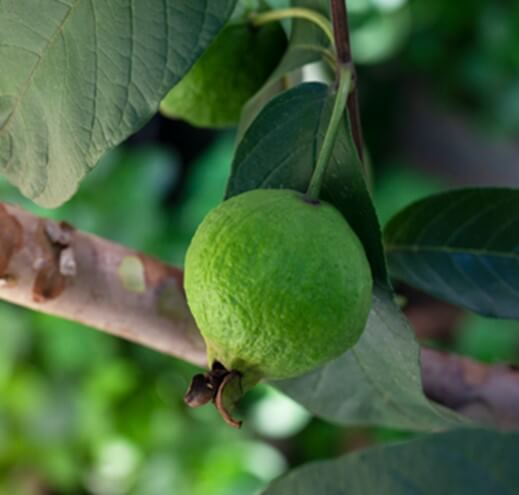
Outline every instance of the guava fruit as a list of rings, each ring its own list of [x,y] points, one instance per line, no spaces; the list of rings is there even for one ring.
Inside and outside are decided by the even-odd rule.
[[[283,29],[279,23],[273,23],[260,27],[255,27],[247,22],[236,22],[226,26],[182,80],[172,89],[161,103],[160,110],[166,116],[182,119],[196,126],[205,127],[225,127],[235,125],[239,120],[242,108],[247,101],[261,88],[280,60],[285,51],[287,43],[286,36]]]
[[[193,237],[186,256],[184,283],[188,304],[207,346],[208,361],[212,371],[200,378],[185,399],[197,406],[201,390],[205,402],[215,398],[222,382],[231,372],[240,388],[238,395],[263,379],[282,379],[302,374],[340,355],[355,344],[363,331],[371,304],[372,278],[369,264],[361,242],[339,211],[324,201],[314,200],[299,192],[283,189],[256,189],[233,197],[222,203],[208,214]]]

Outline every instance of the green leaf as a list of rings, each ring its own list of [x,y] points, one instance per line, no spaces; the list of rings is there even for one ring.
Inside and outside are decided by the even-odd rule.
[[[247,131],[237,149],[227,190],[227,197],[257,188],[287,188],[303,192],[307,190],[333,106],[334,96],[325,85],[318,83],[305,83],[283,93],[271,101],[263,110]],[[361,165],[352,140],[348,120],[344,117],[343,124],[339,128],[335,147],[325,175],[321,197],[341,211],[363,243],[375,278],[382,284],[387,284],[387,276],[378,220],[363,177]]]
[[[456,190],[431,196],[412,204],[393,217],[385,229],[385,239],[391,272],[397,278],[435,296],[483,315],[519,319],[519,190],[498,188]]]
[[[375,288],[372,307],[365,330],[357,344],[350,350],[337,359],[314,371],[300,377],[275,383],[278,388],[315,414],[335,423],[346,425],[364,425],[371,424],[418,431],[432,431],[459,426],[469,422],[455,414],[431,402],[424,396],[420,378],[419,347],[405,318],[392,299],[392,294],[379,288]]]
[[[470,495],[505,495],[517,493],[519,486],[519,471],[517,467],[519,434],[508,434],[479,430],[464,430],[429,436],[406,443],[376,447],[347,455],[335,460],[311,463],[293,471],[283,478],[275,482],[262,493],[266,495],[293,495],[335,494],[362,495],[373,494],[396,495],[432,495],[443,494]]]
[[[253,28],[249,23],[242,22],[226,26],[213,43],[204,53],[181,82],[174,87],[162,102],[160,108],[162,113],[168,116],[185,120],[193,125],[204,127],[223,127],[235,125],[239,120],[243,106],[263,85],[278,63],[286,48],[287,42],[285,32],[279,23],[272,23],[259,28]]]
[[[236,0],[177,0],[173,1],[153,0],[142,2],[123,0],[116,3],[97,0],[86,2],[78,0],[41,0],[36,7],[30,0],[20,0],[15,2],[0,2],[0,167],[0,171],[28,197],[47,207],[57,206],[73,194],[79,182],[105,152],[139,129],[156,111],[163,96],[185,74],[221,28],[232,12]]]

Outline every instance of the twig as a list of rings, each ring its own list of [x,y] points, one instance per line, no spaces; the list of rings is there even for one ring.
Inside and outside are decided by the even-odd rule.
[[[202,366],[206,363],[204,345],[187,307],[182,286],[182,272],[155,259],[87,233],[81,232],[66,224],[60,224],[36,217],[16,207],[0,203],[0,299],[29,308],[89,325],[94,328]],[[511,367],[486,365],[469,359],[428,349],[422,349],[422,376],[425,393],[430,398],[477,420],[507,428],[519,427],[519,372]]]
[[[351,49],[347,10],[345,0],[330,0],[330,6],[338,63],[338,77],[340,65],[345,65],[350,68],[352,75],[352,89],[347,101],[347,107],[354,141],[361,161],[364,161],[364,149],[363,138],[358,101],[358,89],[356,72],[354,67]]]

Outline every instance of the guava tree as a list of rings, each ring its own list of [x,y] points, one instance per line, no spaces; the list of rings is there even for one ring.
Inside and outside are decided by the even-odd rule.
[[[371,197],[369,154],[363,140],[357,94],[359,86],[352,58],[345,1],[293,0],[290,5],[214,0],[123,0],[117,2],[58,0],[0,2],[0,171],[21,192],[43,208],[57,207],[73,195],[81,181],[105,153],[136,132],[158,111],[206,127],[237,126],[237,145],[225,200],[258,189],[287,189],[332,206],[352,229],[368,262],[373,283],[369,316],[359,340],[350,349],[304,374],[271,383],[317,416],[341,425],[381,425],[428,433],[417,441],[375,449],[300,468],[269,487],[265,493],[513,493],[519,489],[517,434],[494,431],[519,427],[519,375],[513,368],[490,366],[418,345],[392,286],[396,279],[470,311],[493,318],[519,319],[519,191],[502,188],[459,189],[424,198],[396,214],[382,230]],[[182,270],[141,253],[60,223],[31,215],[15,205],[0,203],[0,299],[79,322],[202,366],[207,366],[206,347],[185,300]],[[217,391],[228,374],[199,375],[186,399],[191,405],[224,400]],[[306,82],[300,69],[318,61],[320,81]],[[322,327],[323,348],[327,342],[327,329]]]

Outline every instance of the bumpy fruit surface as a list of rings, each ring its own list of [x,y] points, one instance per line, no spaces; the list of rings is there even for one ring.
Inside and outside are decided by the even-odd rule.
[[[253,190],[229,199],[210,212],[198,229],[188,250],[185,269],[185,286],[188,303],[207,345],[209,364],[218,361],[229,370],[237,370],[243,374],[245,384],[252,384],[263,378],[280,379],[298,375],[338,356],[356,343],[365,325],[371,302],[372,279],[369,265],[360,241],[341,214],[329,204],[310,200],[300,193],[290,190]]]

